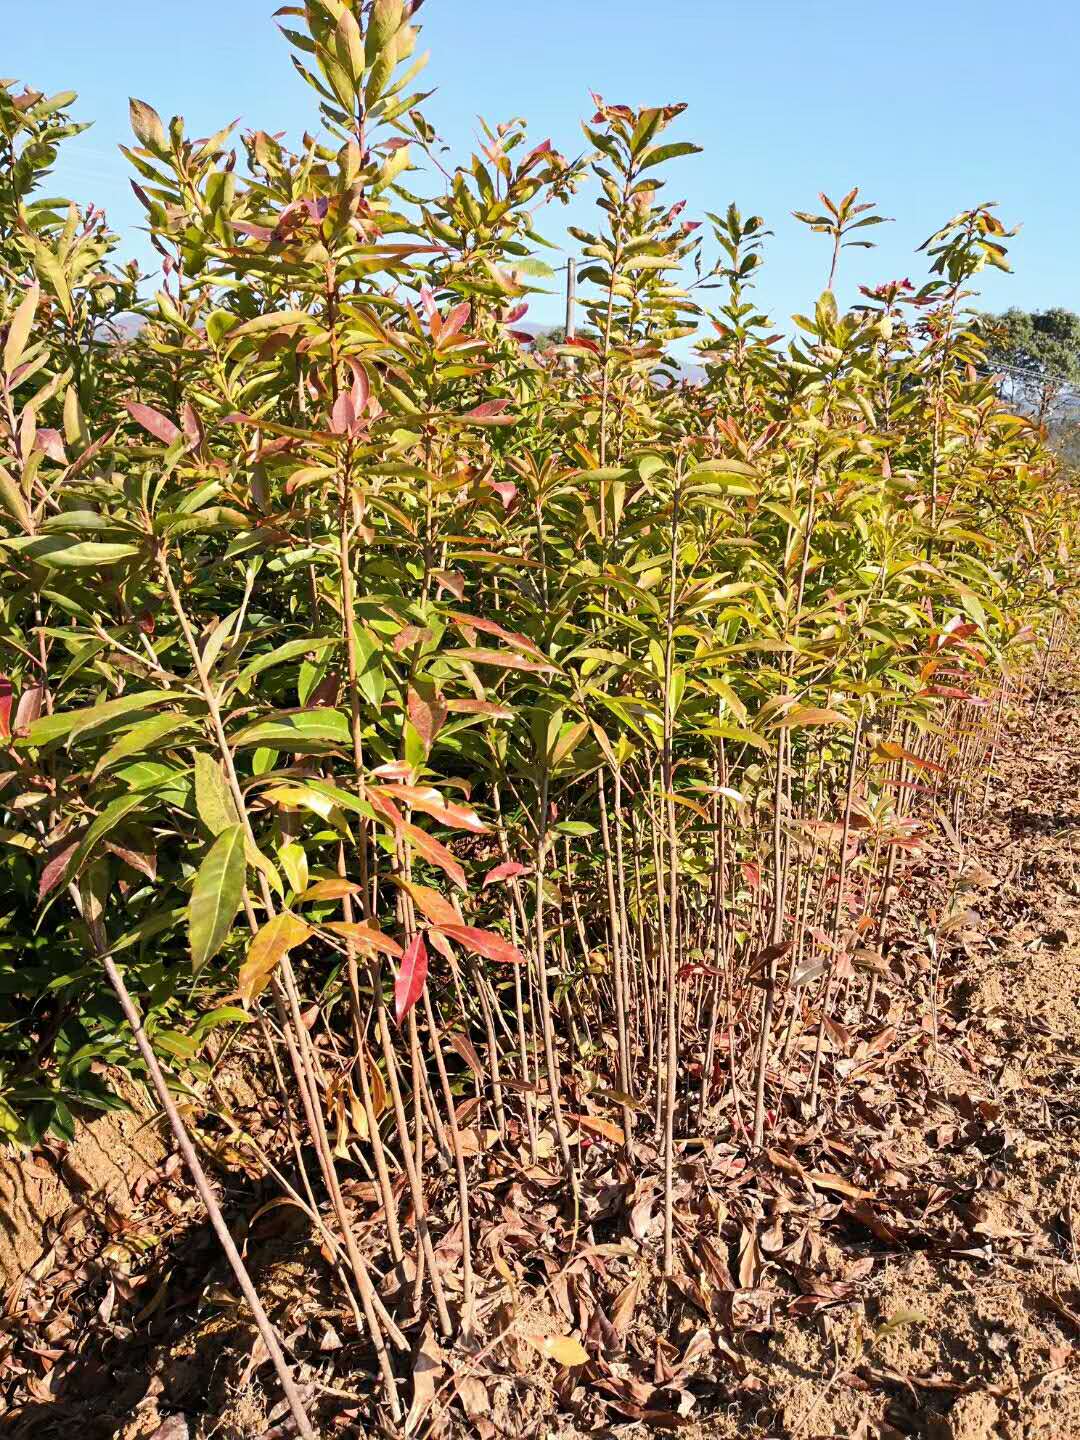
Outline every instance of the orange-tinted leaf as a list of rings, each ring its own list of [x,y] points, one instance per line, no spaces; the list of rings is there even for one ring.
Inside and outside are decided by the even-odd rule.
[[[471,1040],[463,1032],[455,1030],[443,1032],[443,1037],[466,1062],[474,1073],[479,1079],[486,1079],[486,1075],[478,1054]]]
[[[938,763],[926,760],[897,743],[888,741],[881,741],[874,747],[873,756],[875,760],[884,763],[901,759],[919,769],[945,774],[945,768]]]
[[[286,911],[271,918],[254,936],[239,974],[239,991],[244,1001],[251,1001],[265,988],[273,971],[287,953],[307,939],[312,933],[311,929],[299,918]]]
[[[453,713],[474,714],[481,714],[496,718],[511,719],[514,713],[511,708],[494,702],[463,698],[446,701],[448,710]]]
[[[415,689],[410,686],[407,697],[407,712],[409,719],[423,742],[425,749],[429,749],[435,737],[445,722],[447,711],[445,703],[438,697],[429,698],[422,695]]]
[[[849,726],[851,722],[846,716],[836,710],[820,707],[796,706],[783,713],[775,723],[777,728],[799,728],[823,725],[840,725]]]
[[[601,1118],[582,1114],[572,1116],[579,1126],[583,1129],[619,1144],[624,1143],[625,1137],[623,1129],[614,1123]]]
[[[408,823],[403,823],[400,828],[415,850],[429,863],[443,870],[453,882],[463,889],[467,889],[463,869],[446,846],[418,827]]]
[[[368,787],[367,794],[370,803],[375,810],[392,824],[395,830],[399,830],[405,827],[405,821],[397,807],[389,798],[387,792],[377,787]]]
[[[451,827],[469,830],[475,833],[486,833],[489,828],[471,808],[447,800],[433,787],[409,785],[394,785],[396,786],[376,789],[376,793],[397,803],[423,812]],[[368,791],[369,796],[376,787],[370,787]]]
[[[547,663],[528,660],[519,655],[499,650],[475,648],[462,648],[442,651],[441,658],[465,660],[472,664],[483,664],[498,668],[521,670],[527,672],[552,672],[557,668]]]
[[[465,584],[463,576],[456,572],[436,570],[431,573],[438,585],[452,594],[460,602],[464,596]]]
[[[402,955],[402,948],[399,943],[372,926],[362,922],[328,921],[324,928],[369,951],[375,951],[395,957]]]
[[[403,878],[398,876],[396,883],[409,894],[426,919],[437,925],[448,923],[452,925],[459,925],[463,923],[462,917],[454,905],[434,889]]]
[[[362,890],[360,885],[342,878],[329,878],[317,882],[309,887],[298,897],[298,901],[304,901],[338,899],[358,893]]]
[[[589,1356],[580,1342],[572,1336],[553,1336],[525,1335],[525,1339],[545,1356],[554,1360],[562,1366],[571,1367],[588,1363]]]

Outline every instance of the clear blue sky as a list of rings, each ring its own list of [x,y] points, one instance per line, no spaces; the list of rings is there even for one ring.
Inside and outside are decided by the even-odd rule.
[[[857,283],[924,273],[913,249],[956,210],[993,198],[1007,223],[1024,222],[1012,252],[1015,276],[987,275],[983,291],[986,308],[1080,306],[1080,3],[1076,0],[902,0],[541,0],[426,0],[421,44],[432,52],[426,83],[437,88],[427,111],[457,157],[468,158],[480,113],[492,122],[524,114],[537,141],[547,137],[567,154],[585,147],[577,121],[590,113],[589,89],[624,104],[689,103],[674,137],[694,139],[706,152],[671,166],[668,196],[688,199],[688,215],[723,209],[733,198],[745,212],[762,214],[774,232],[757,294],[780,328],[811,304],[827,273],[826,244],[790,218],[792,208],[814,208],[819,188],[838,196],[855,183],[897,223],[871,231],[879,249],[849,252],[838,289],[850,299]],[[134,93],[168,116],[184,113],[190,135],[204,135],[239,115],[244,126],[299,133],[317,122],[313,95],[294,73],[269,0],[3,0],[3,72],[47,90],[78,89],[78,115],[96,124],[71,146],[49,189],[105,205],[131,252],[148,259],[118,142],[129,140],[126,97]],[[557,320],[561,306],[555,297],[533,303],[530,319]],[[567,212],[557,205],[542,229],[561,244]]]

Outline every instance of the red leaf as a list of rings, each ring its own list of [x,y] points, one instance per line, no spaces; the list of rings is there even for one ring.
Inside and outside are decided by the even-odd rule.
[[[525,158],[520,168],[525,169],[534,160],[542,155],[551,153],[553,149],[551,139],[545,139],[532,149]]]
[[[577,336],[572,340],[568,340],[565,344],[565,348],[583,350],[593,354],[600,354],[600,347],[595,341],[583,336]]]
[[[33,686],[26,689],[21,696],[16,710],[14,730],[17,735],[25,735],[28,731],[30,726],[40,717],[44,695],[44,688],[40,686]]]
[[[74,841],[57,852],[49,859],[44,868],[39,879],[38,903],[58,884],[64,873],[69,860],[78,847],[78,841]]]
[[[435,737],[445,721],[447,713],[445,705],[439,697],[427,698],[410,686],[407,695],[407,709],[409,719],[423,742],[425,749],[429,750]]]
[[[402,957],[395,983],[395,1018],[399,1027],[422,993],[428,973],[428,957],[422,934],[418,932],[409,943]]]
[[[959,623],[944,632],[940,642],[942,646],[959,642],[977,633],[980,628],[976,623]]]
[[[917,693],[917,697],[929,697],[962,700],[974,706],[985,707],[989,702],[982,699],[957,686],[930,684]]]
[[[397,808],[384,792],[372,787],[368,791],[368,798],[374,809],[390,822],[396,830],[402,828],[404,820]]]
[[[432,574],[439,587],[447,591],[455,597],[459,602],[463,599],[465,587],[464,578],[459,574],[455,572],[436,570]]]
[[[427,628],[408,624],[398,631],[392,642],[395,652],[400,654],[406,649],[419,643],[424,643],[431,638],[431,632]]]
[[[338,397],[333,406],[330,425],[331,432],[338,435],[349,434],[356,423],[356,412],[351,392],[343,391]]]
[[[240,221],[232,221],[232,228],[242,233],[263,241],[270,241],[273,235],[273,229],[248,222]]]
[[[484,420],[500,415],[506,410],[510,403],[509,398],[500,398],[483,402],[466,413],[466,418],[477,420]]]
[[[11,736],[10,721],[13,689],[11,680],[5,676],[0,676],[0,738],[7,739]]]
[[[420,290],[420,297],[421,303],[425,316],[430,323],[438,314],[434,296],[429,286],[425,283]]]
[[[168,445],[174,443],[182,433],[173,422],[153,408],[134,401],[125,401],[125,406],[132,418],[143,428],[155,438]]]
[[[157,873],[157,857],[155,852],[145,853],[118,844],[110,840],[105,840],[105,848],[117,856],[152,881],[156,879]]]
[[[362,416],[368,405],[370,397],[370,383],[365,369],[355,357],[347,357],[347,361],[352,371],[354,379],[351,392],[353,405],[355,413],[358,417]]]
[[[455,941],[470,952],[504,963],[524,963],[524,958],[515,947],[498,935],[492,932],[465,925],[440,924],[438,928],[442,934]]]
[[[489,486],[498,496],[502,503],[504,510],[509,510],[517,495],[517,488],[512,482],[502,482],[488,481]]]
[[[509,879],[529,872],[531,867],[518,862],[508,861],[497,866],[488,872],[484,877],[481,888],[486,888],[489,884],[493,884],[501,880]]]
[[[444,343],[461,329],[469,319],[472,308],[468,302],[464,302],[450,310],[445,319],[440,337],[440,341]]]
[[[718,968],[702,964],[689,963],[680,967],[677,973],[677,979],[683,980],[695,975],[706,975],[720,978],[725,972]]]
[[[476,617],[464,612],[452,612],[450,618],[464,634],[468,629],[493,635],[539,660],[544,660],[544,655],[537,645],[524,635],[518,632],[509,631],[490,619]]]
[[[67,465],[68,461],[63,442],[60,432],[54,429],[42,428],[37,431],[35,442],[35,449],[41,450],[44,454],[58,463]]]
[[[198,448],[202,446],[205,439],[205,435],[202,423],[197,413],[189,402],[185,402],[182,411],[182,426],[183,432],[191,447]]]

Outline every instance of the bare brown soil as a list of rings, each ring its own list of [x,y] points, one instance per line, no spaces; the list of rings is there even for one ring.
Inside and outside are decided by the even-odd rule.
[[[0,1152],[0,1289],[7,1290],[42,1260],[46,1225],[69,1211],[79,1196],[96,1206],[129,1204],[131,1185],[163,1160],[167,1150],[158,1127],[153,1121],[142,1094],[133,1084],[120,1082],[133,1112],[107,1113],[81,1124],[75,1143],[69,1147],[49,1147],[28,1160],[9,1152]]]
[[[678,1180],[679,1271],[669,1287],[658,1276],[656,1155],[642,1145],[633,1166],[599,1160],[588,1178],[583,1236],[574,1237],[561,1202],[536,1172],[492,1163],[478,1187],[477,1246],[482,1298],[475,1341],[445,1352],[408,1314],[407,1277],[387,1275],[384,1293],[411,1341],[411,1434],[639,1437],[677,1429],[692,1440],[898,1440],[1080,1440],[1080,726],[1075,698],[1057,694],[1015,718],[998,759],[985,817],[968,816],[964,845],[944,839],[903,873],[901,908],[875,1015],[862,1016],[864,990],[853,988],[840,1015],[851,1036],[829,1054],[826,1113],[812,1124],[795,1108],[775,1129],[764,1157],[720,1140],[688,1145]],[[102,1121],[62,1159],[46,1153],[0,1171],[6,1213],[0,1255],[8,1290],[0,1338],[0,1435],[88,1440],[237,1440],[288,1435],[269,1370],[175,1159],[140,1121]],[[297,1210],[263,1203],[276,1192],[223,1162],[224,1199],[326,1436],[374,1434],[372,1362]],[[583,1340],[590,1361],[567,1370],[541,1354],[539,1337],[572,1334]],[[361,1242],[375,1255],[381,1239],[365,1185],[350,1182]],[[461,1239],[452,1222],[441,1231],[437,1253],[452,1295]],[[968,911],[933,950],[927,937],[958,892]],[[266,1101],[251,1092],[235,1100],[247,1123],[275,1123]],[[208,1124],[205,1144],[222,1144]]]

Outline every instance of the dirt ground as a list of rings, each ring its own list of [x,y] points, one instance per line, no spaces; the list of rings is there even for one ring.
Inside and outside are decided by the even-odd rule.
[[[686,1433],[700,1440],[738,1435],[803,1440],[914,1436],[934,1440],[1080,1440],[1080,712],[1073,704],[1044,703],[1039,713],[1019,716],[997,761],[985,819],[969,823],[965,864],[975,873],[966,943],[952,973],[943,973],[942,1002],[951,1024],[931,1060],[929,1102],[923,1114],[900,1115],[886,1143],[893,1163],[916,1167],[919,1184],[969,1192],[973,1232],[982,1242],[949,1256],[924,1248],[877,1258],[860,1301],[804,1321],[784,1317],[770,1337],[759,1373],[764,1387],[757,1417],[718,1418]],[[861,1249],[843,1246],[834,1254],[838,1274],[859,1263]],[[877,1340],[874,1333],[897,1317],[912,1317]],[[982,1133],[969,1144],[974,1116]]]
[[[446,1355],[416,1327],[409,1371],[460,1380],[451,1411],[414,1409],[410,1435],[640,1436],[676,1429],[692,1440],[1080,1440],[1080,712],[1075,695],[1054,694],[1014,717],[999,753],[985,815],[968,814],[963,846],[944,841],[904,873],[891,979],[881,994],[878,1023],[832,1064],[826,1121],[801,1127],[797,1111],[764,1158],[721,1145],[681,1165],[677,1205],[681,1268],[668,1288],[657,1273],[655,1154],[597,1175],[586,1200],[595,1253],[573,1267],[558,1246],[558,1208],[528,1176],[490,1179],[477,1201],[489,1335],[515,1311],[515,1337],[494,1356]],[[278,1440],[290,1433],[267,1367],[181,1171],[151,1122],[103,1120],[71,1151],[0,1168],[0,1266],[7,1297],[0,1323],[0,1435],[35,1440],[78,1434],[80,1440]],[[266,1203],[276,1194],[251,1175],[222,1168],[223,1195],[325,1435],[370,1435],[371,1364],[295,1210]],[[524,1343],[536,1327],[581,1333],[591,1362],[568,1373]],[[927,938],[949,898],[962,894],[967,913],[935,951]],[[378,1224],[355,1189],[361,1244],[376,1248]],[[459,1251],[450,1225],[437,1248],[450,1276]]]
[[[78,1196],[93,1196],[97,1204],[128,1202],[132,1184],[164,1160],[168,1148],[141,1092],[132,1083],[120,1083],[133,1112],[106,1113],[81,1127],[73,1146],[43,1151],[29,1161],[0,1151],[0,1292],[8,1289],[42,1259],[46,1224],[67,1212]]]

